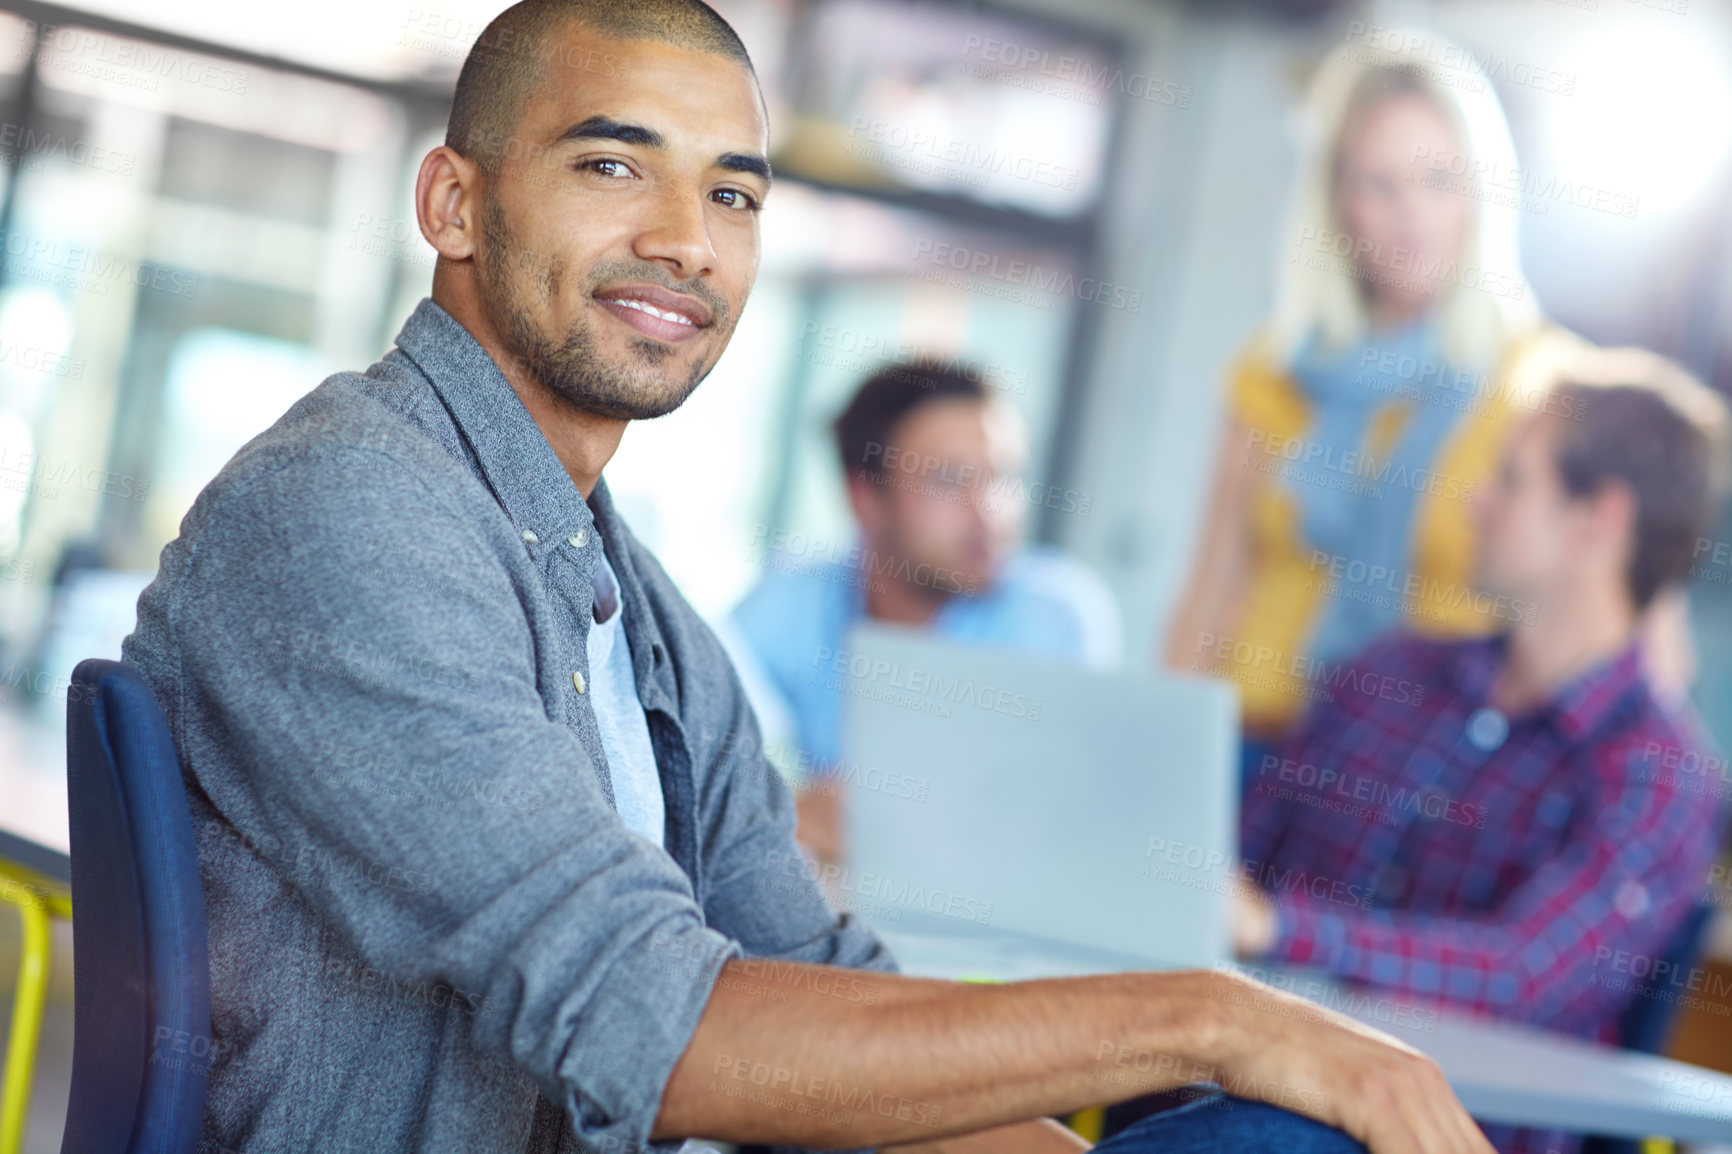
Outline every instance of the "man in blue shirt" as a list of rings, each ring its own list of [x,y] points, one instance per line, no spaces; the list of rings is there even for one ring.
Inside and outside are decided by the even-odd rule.
[[[723,632],[775,751],[777,721],[784,719],[796,747],[779,760],[808,782],[799,797],[799,838],[823,861],[839,858],[842,694],[822,672],[845,650],[847,630],[866,619],[924,629],[953,641],[1005,647],[1100,667],[1119,663],[1122,647],[1119,614],[1111,593],[1094,573],[1053,549],[1021,544],[1027,508],[1047,498],[1020,478],[1028,450],[1020,415],[977,378],[929,362],[888,366],[863,384],[834,424],[836,440],[859,536],[853,548],[836,560],[812,561],[769,546],[764,558],[768,573],[735,610]]]

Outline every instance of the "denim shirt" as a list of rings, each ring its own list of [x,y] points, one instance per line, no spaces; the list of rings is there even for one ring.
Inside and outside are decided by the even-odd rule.
[[[680,1143],[647,1141],[667,1079],[690,1038],[724,961],[745,955],[891,971],[895,964],[875,934],[829,907],[793,839],[794,809],[722,646],[616,514],[601,483],[586,502],[496,365],[451,315],[424,299],[379,363],[327,379],[236,455],[196,500],[143,596],[122,656],[148,679],[171,724],[191,807],[209,919],[213,1056],[201,1149],[522,1152],[675,1150]],[[666,804],[665,851],[628,832],[619,816],[586,682],[593,578],[603,541],[621,586],[629,650]]]

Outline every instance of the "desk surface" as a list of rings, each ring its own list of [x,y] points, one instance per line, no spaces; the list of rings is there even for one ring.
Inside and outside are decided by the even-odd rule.
[[[1545,1031],[1452,1013],[1397,1009],[1390,998],[1347,989],[1315,974],[1283,970],[1261,973],[1249,968],[1254,975],[1343,1012],[1411,1044],[1436,1060],[1468,1111],[1481,1120],[1616,1136],[1662,1135],[1682,1140],[1732,1142],[1732,1077],[1667,1059],[1603,1047]],[[955,979],[975,976],[1011,980],[1153,968],[1147,961],[1008,935],[942,937],[878,928],[908,974]]]

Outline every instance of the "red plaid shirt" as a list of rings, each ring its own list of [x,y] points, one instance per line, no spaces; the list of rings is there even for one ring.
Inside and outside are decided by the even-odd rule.
[[[1612,1043],[1620,1014],[1641,991],[1650,966],[1703,892],[1718,845],[1724,768],[1691,709],[1667,711],[1647,689],[1636,645],[1572,680],[1541,708],[1510,720],[1486,708],[1506,639],[1432,642],[1397,629],[1381,638],[1337,677],[1330,701],[1314,705],[1290,739],[1253,769],[1242,811],[1243,868],[1276,898],[1278,936],[1269,956],[1413,996]],[[1513,1142],[1507,1130],[1493,1138],[1506,1149],[1563,1149],[1574,1144],[1529,1131]]]

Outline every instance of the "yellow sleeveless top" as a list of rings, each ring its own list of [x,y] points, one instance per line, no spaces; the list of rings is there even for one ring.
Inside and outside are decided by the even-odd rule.
[[[1373,587],[1342,580],[1340,566],[1317,554],[1303,539],[1298,504],[1280,481],[1283,469],[1303,466],[1282,455],[1311,426],[1312,405],[1299,386],[1257,341],[1237,358],[1230,374],[1229,409],[1247,429],[1254,474],[1251,499],[1252,568],[1242,612],[1230,636],[1217,639],[1198,656],[1239,686],[1245,731],[1257,737],[1274,736],[1289,727],[1308,702],[1328,694],[1326,672],[1308,663],[1304,648],[1329,597],[1349,588],[1356,595],[1401,596],[1407,621],[1416,632],[1440,638],[1488,634],[1502,625],[1471,593],[1476,570],[1471,495],[1494,475],[1507,431],[1524,415],[1541,410],[1554,366],[1582,342],[1565,330],[1549,326],[1513,342],[1492,377],[1458,396],[1464,414],[1431,464],[1432,480],[1419,493],[1414,507],[1409,570]],[[1387,462],[1414,403],[1427,403],[1395,396],[1370,419],[1362,457]],[[1354,483],[1350,465],[1342,482]]]

